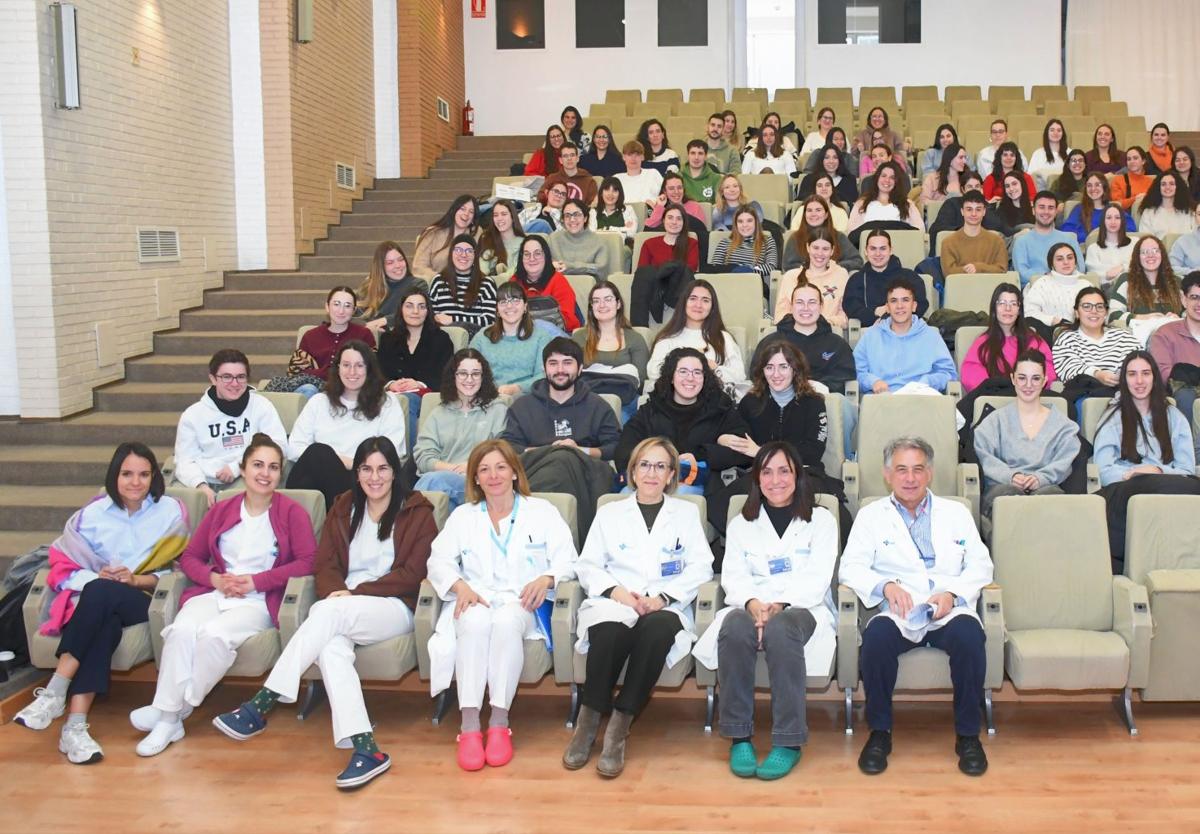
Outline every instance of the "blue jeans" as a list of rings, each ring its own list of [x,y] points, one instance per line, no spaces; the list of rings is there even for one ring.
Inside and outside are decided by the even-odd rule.
[[[316,394],[320,392],[319,387],[313,384],[306,384],[298,386],[294,392],[302,395],[306,401]]]
[[[1197,397],[1197,389],[1190,387],[1182,387],[1170,394],[1175,398],[1177,408],[1181,411],[1190,424],[1193,418],[1193,407]],[[1197,460],[1200,460],[1200,432],[1197,432],[1194,441],[1197,452]]]
[[[465,476],[456,472],[446,471],[433,471],[421,475],[414,486],[415,491],[438,491],[447,494],[448,498],[451,512],[465,501]]]
[[[634,397],[629,403],[622,405],[620,417],[620,421],[622,426],[628,422],[636,412],[638,408],[638,398]]]
[[[406,442],[407,449],[410,455],[414,449],[418,428],[418,423],[422,399],[421,395],[413,392],[406,392],[398,395],[407,405]]]
[[[843,398],[842,403],[843,431],[844,446],[843,455],[846,460],[856,460],[854,440],[854,433],[857,423],[857,410],[849,399]]]

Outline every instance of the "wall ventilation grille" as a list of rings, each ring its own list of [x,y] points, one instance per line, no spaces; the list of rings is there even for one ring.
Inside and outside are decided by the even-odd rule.
[[[137,233],[138,263],[151,263],[177,261],[181,260],[179,233],[176,229],[154,229],[138,228]]]
[[[354,166],[344,164],[345,163],[336,163],[336,181],[339,188],[355,190],[356,174]]]

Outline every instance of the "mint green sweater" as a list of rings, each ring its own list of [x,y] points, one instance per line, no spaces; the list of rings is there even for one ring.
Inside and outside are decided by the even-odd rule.
[[[493,343],[486,334],[486,330],[481,330],[472,339],[469,345],[481,353],[488,360],[496,385],[517,384],[523,393],[528,393],[533,382],[545,376],[542,355],[543,348],[556,335],[555,328],[535,324],[533,332],[529,339],[522,340],[515,336],[504,335],[499,342]]]
[[[457,404],[440,404],[432,411],[419,430],[413,452],[418,472],[423,474],[433,471],[436,462],[455,463],[466,462],[473,447],[484,440],[500,436],[505,426],[508,407],[497,399],[484,409],[476,406],[464,412]]]

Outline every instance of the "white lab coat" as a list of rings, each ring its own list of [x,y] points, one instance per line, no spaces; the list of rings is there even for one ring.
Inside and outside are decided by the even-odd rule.
[[[649,532],[634,495],[605,505],[598,510],[576,567],[580,582],[588,596],[581,606],[578,617],[576,650],[586,655],[589,646],[587,634],[591,626],[604,622],[620,622],[632,628],[639,618],[634,608],[602,596],[604,591],[616,585],[645,596],[667,595],[675,601],[665,608],[678,616],[683,626],[666,658],[667,666],[673,666],[687,655],[695,639],[693,603],[701,585],[712,578],[712,554],[704,534],[704,523],[695,504],[668,495]]]
[[[927,570],[902,517],[889,498],[880,499],[859,510],[841,559],[839,581],[853,589],[865,606],[874,607],[884,599],[877,589],[882,581],[895,581],[912,596],[914,606],[922,606],[932,595],[947,591],[964,600],[966,605],[956,605],[946,616],[918,628],[889,611],[878,614],[893,619],[906,639],[921,642],[928,630],[940,628],[956,616],[977,617],[975,610],[981,589],[992,581],[993,567],[988,551],[981,539],[969,510],[957,502],[931,494],[931,536],[935,553],[935,565]]]
[[[524,586],[539,576],[552,575],[555,584],[574,577],[577,555],[569,529],[554,505],[544,499],[528,496],[516,496],[513,515],[500,523],[500,533],[496,534],[489,518],[485,502],[463,504],[453,511],[433,543],[427,566],[429,580],[442,600],[450,604],[457,598],[450,588],[461,578],[493,609],[517,602]],[[454,673],[456,638],[452,604],[443,607],[429,645],[431,664],[431,693],[436,695],[448,687]],[[533,624],[524,639],[547,639],[532,617]],[[508,540],[507,556],[497,543],[504,544]],[[547,597],[553,599],[553,586]]]
[[[717,642],[721,626],[729,611],[743,608],[749,600],[757,598],[764,603],[782,603],[809,610],[816,622],[816,627],[805,647],[806,668],[820,675],[830,671],[836,647],[835,606],[831,589],[838,551],[838,536],[836,523],[831,513],[823,507],[815,507],[810,523],[794,518],[780,539],[765,510],[753,521],[748,521],[739,514],[729,523],[721,579],[726,604],[693,648],[693,657],[708,668],[717,669]]]

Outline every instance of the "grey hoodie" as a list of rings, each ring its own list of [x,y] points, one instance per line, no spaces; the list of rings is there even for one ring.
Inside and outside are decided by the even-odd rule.
[[[571,398],[562,404],[551,400],[549,380],[541,379],[533,384],[530,394],[516,399],[509,409],[505,428],[500,437],[509,442],[521,453],[527,447],[547,446],[560,439],[571,438],[578,446],[600,448],[602,460],[612,459],[620,433],[619,421],[609,404],[593,393],[585,382],[577,381]]]

